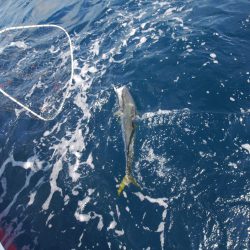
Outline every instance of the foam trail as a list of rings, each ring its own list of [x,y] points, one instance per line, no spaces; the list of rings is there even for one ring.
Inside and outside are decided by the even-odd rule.
[[[240,110],[240,111],[231,112],[219,111],[204,110],[198,111],[200,110],[194,111],[196,110],[191,110],[188,108],[184,108],[182,109],[164,110],[160,109],[156,111],[152,112],[147,112],[140,116],[138,116],[138,119],[143,120],[151,119],[157,116],[167,116],[177,114],[199,114],[212,114],[231,115],[241,115],[248,114],[250,113],[250,109],[245,110],[241,109]]]
[[[29,158],[26,162],[19,161],[15,161],[13,155],[11,154],[4,162],[1,167],[0,170],[0,177],[1,177],[5,170],[8,163],[11,163],[13,167],[17,166],[26,169],[30,169],[34,172],[42,168],[43,162],[38,159],[37,156],[33,156]]]
[[[25,183],[23,187],[21,188],[19,192],[17,192],[11,202],[4,210],[0,215],[0,220],[1,222],[2,218],[6,216],[6,214],[7,216],[10,210],[13,205],[14,204],[15,204],[19,195],[23,190],[29,186],[30,180],[30,178],[34,175],[32,174],[34,173],[30,172],[25,181]]]
[[[188,109],[172,110],[162,110],[160,109],[154,112],[147,112],[143,114],[143,115],[138,118],[142,120],[149,119],[150,119],[156,116],[160,116],[169,115],[180,113],[190,113],[190,110]]]
[[[141,200],[139,201],[144,201],[146,200],[151,203],[156,204],[164,208],[162,215],[162,222],[160,222],[160,223],[156,231],[156,232],[160,233],[160,237],[161,249],[164,250],[164,246],[165,240],[164,238],[165,222],[167,214],[167,210],[168,206],[167,199],[165,198],[153,198],[149,196],[144,195],[140,192],[135,192],[134,194]]]

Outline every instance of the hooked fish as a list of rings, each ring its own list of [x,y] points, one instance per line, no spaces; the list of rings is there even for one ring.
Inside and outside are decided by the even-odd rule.
[[[118,98],[119,105],[119,109],[116,113],[116,115],[120,117],[121,121],[121,125],[124,144],[125,150],[126,166],[125,175],[122,181],[119,186],[118,191],[118,195],[120,195],[124,188],[131,183],[138,187],[140,187],[133,176],[132,175],[132,167],[134,152],[134,147],[135,131],[136,125],[135,127],[136,111],[136,107],[133,99],[127,87],[123,86],[119,88],[114,88]]]

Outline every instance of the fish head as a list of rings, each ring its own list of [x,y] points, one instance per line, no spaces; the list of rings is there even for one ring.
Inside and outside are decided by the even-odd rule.
[[[115,88],[114,89],[117,95],[120,108],[123,112],[126,108],[128,108],[130,109],[132,114],[130,114],[135,116],[136,112],[135,104],[133,99],[127,87],[125,86],[121,86],[123,87]]]

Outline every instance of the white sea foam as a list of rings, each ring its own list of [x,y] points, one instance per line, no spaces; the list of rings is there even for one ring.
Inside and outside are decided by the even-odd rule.
[[[33,174],[31,171],[26,177],[25,182],[24,184],[18,192],[16,192],[10,203],[8,205],[1,213],[0,216],[0,220],[2,220],[2,218],[9,214],[9,212],[13,205],[15,204],[20,193],[28,187],[30,183],[30,180]]]
[[[92,152],[91,152],[88,157],[86,161],[86,164],[92,169],[96,168],[95,167],[93,163],[93,159]]]
[[[70,201],[70,197],[67,195],[65,195],[64,200],[64,204],[65,206],[68,205],[69,201]]]
[[[23,41],[15,41],[17,42],[12,42],[4,47],[0,48],[0,55],[6,48],[11,47],[16,47],[22,49],[27,49],[28,47],[28,45]]]
[[[145,37],[141,37],[139,43],[137,45],[137,47],[143,46],[141,45],[144,44],[147,40],[147,38]]]
[[[47,218],[46,223],[47,226],[50,221],[55,215],[52,211]]]
[[[83,214],[78,211],[76,211],[74,215],[77,220],[81,222],[85,222],[87,223],[91,220],[97,218],[99,219],[98,226],[97,224],[97,228],[100,232],[102,230],[104,225],[103,223],[103,219],[102,215],[98,214],[94,212],[93,211],[86,214]]]
[[[158,226],[156,232],[160,233],[160,236],[161,248],[164,249],[165,238],[164,237],[165,224],[167,213],[168,203],[166,198],[153,198],[149,196],[144,195],[140,192],[135,192],[137,193],[133,193],[141,200],[139,201],[147,201],[151,203],[156,204],[164,208],[164,209],[162,213],[162,220]]]
[[[0,169],[0,177],[1,177],[6,168],[7,164],[11,163],[13,167],[17,166],[26,169],[30,169],[35,172],[41,169],[44,162],[39,160],[37,156],[36,155],[31,157],[27,159],[28,160],[23,162],[21,161],[16,161],[14,158],[13,154],[11,153],[7,159],[5,160]]]
[[[37,191],[34,192],[33,192],[29,195],[29,199],[30,199],[28,203],[28,206],[30,206],[34,203],[35,197],[37,193]]]
[[[165,171],[167,167],[167,158],[162,155],[158,155],[155,153],[153,148],[148,145],[147,141],[145,141],[142,146],[143,150],[143,155],[146,155],[146,159],[144,159],[150,163],[154,163],[155,168],[154,169],[154,170],[158,176],[159,177],[166,177],[166,175]]]
[[[166,209],[168,206],[167,199],[165,198],[153,198],[149,196],[144,195],[140,192],[135,192],[134,194],[141,200],[139,201],[144,201],[146,200],[150,202],[150,203],[154,203],[159,205],[160,206],[164,207]]]
[[[123,229],[121,230],[115,230],[115,233],[119,236],[125,235],[124,234],[124,230]]]
[[[46,200],[42,206],[43,211],[48,209],[52,198],[54,193],[57,191],[59,191],[62,196],[62,190],[61,188],[57,186],[57,179],[60,171],[61,171],[63,164],[61,159],[54,164],[50,178],[50,186],[51,188],[50,193]]]
[[[1,183],[2,189],[3,190],[0,196],[0,204],[7,193],[7,182],[6,178],[2,177],[1,179]]]
[[[246,150],[247,150],[250,155],[250,144],[242,144],[241,147]]]
[[[238,167],[236,163],[229,162],[228,165],[229,166],[234,168],[237,169],[237,167]]]
[[[210,57],[213,59],[215,59],[217,57],[215,53],[210,53]]]
[[[136,29],[134,28],[132,28],[129,34],[130,36],[130,37],[135,35],[136,31]]]
[[[171,114],[172,111],[170,110],[163,110],[159,109],[158,111],[152,112],[147,112],[143,114],[140,118],[143,119],[147,119],[151,118],[155,116],[163,115],[167,115]]]
[[[97,56],[99,55],[100,45],[100,40],[96,40],[93,44],[93,45],[90,51],[92,51],[90,52]]]
[[[169,16],[173,14],[177,9],[176,7],[172,7],[172,8],[167,9],[164,13],[165,16]]]
[[[115,228],[117,224],[117,222],[115,221],[111,221],[111,222],[108,228],[107,229],[108,231],[114,229],[115,229]]]
[[[73,153],[75,154],[75,163],[70,166],[69,169],[69,175],[72,179],[73,182],[79,181],[78,180],[80,177],[80,173],[78,173],[78,170],[81,164],[81,154],[78,152]]]
[[[119,208],[117,204],[116,206],[116,210],[118,218],[119,219],[121,214]]]
[[[50,53],[54,54],[60,51],[60,48],[58,48],[56,49],[54,45],[52,45],[49,50]]]
[[[70,133],[69,132],[66,139],[66,137],[62,138],[61,142],[50,147],[54,151],[54,154],[59,155],[59,157],[53,166],[52,172],[50,178],[50,183],[51,191],[47,199],[43,205],[43,209],[48,209],[50,203],[54,192],[59,191],[62,196],[62,190],[61,188],[57,186],[57,182],[58,176],[63,167],[63,163],[67,158],[67,153],[71,153],[69,154],[75,156],[75,163],[73,166],[69,167],[69,174],[73,181],[77,181],[80,177],[79,173],[77,172],[79,168],[80,164],[80,160],[82,152],[85,148],[84,140],[83,136],[82,131],[80,128],[81,124],[77,124],[77,126],[74,132]]]

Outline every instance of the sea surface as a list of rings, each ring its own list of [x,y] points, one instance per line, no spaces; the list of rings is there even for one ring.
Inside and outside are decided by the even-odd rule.
[[[20,249],[55,250],[92,249],[171,250],[250,249],[250,0],[171,0],[167,1],[131,0],[0,0],[0,29],[28,25],[54,24],[63,27],[68,33],[72,42],[73,58],[66,33],[56,27],[32,28],[24,30],[10,30],[0,34],[0,88],[49,121],[39,119],[11,101],[0,92],[0,240],[6,250]],[[113,114],[119,109],[114,88],[127,85],[136,103],[139,117],[136,122],[136,132],[133,174],[141,187],[127,186],[121,196],[117,196],[117,189],[125,173],[125,157],[120,120]],[[71,80],[71,68],[74,76]]]

